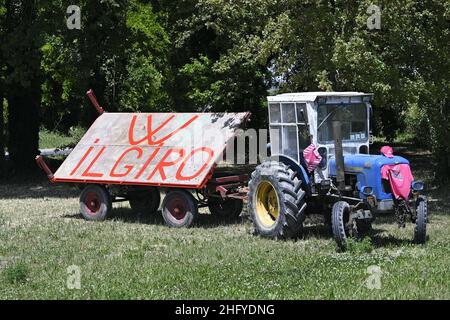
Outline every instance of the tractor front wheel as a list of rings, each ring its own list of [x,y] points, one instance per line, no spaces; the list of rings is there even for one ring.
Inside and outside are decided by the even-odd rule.
[[[249,194],[248,207],[254,227],[255,233],[268,238],[283,239],[294,238],[300,235],[305,217],[306,204],[305,199],[305,193],[302,189],[302,181],[298,178],[298,174],[285,164],[275,161],[266,161],[257,167],[252,174],[249,184]]]
[[[353,221],[351,221],[350,206],[347,202],[343,201],[338,201],[333,205],[332,212],[332,228],[333,236],[336,242],[338,248],[342,251],[346,250],[346,245],[347,239],[353,235]]]
[[[426,241],[426,229],[428,217],[427,200],[425,197],[421,196],[417,199],[416,204],[416,218],[414,232],[414,242],[417,244],[424,244]]]
[[[110,213],[112,209],[112,202],[111,197],[108,191],[104,186],[100,185],[87,185],[83,190],[80,196],[80,212],[84,219],[91,221],[101,221],[105,220]]]
[[[192,194],[184,190],[174,190],[168,192],[165,197],[163,201],[162,208],[162,215],[166,224],[171,227],[180,228],[184,227],[187,228],[192,226],[196,219],[198,215],[198,205]]]

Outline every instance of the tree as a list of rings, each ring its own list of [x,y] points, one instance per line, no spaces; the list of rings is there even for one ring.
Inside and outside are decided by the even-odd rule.
[[[435,0],[420,1],[404,0],[396,2],[380,1],[382,25],[380,30],[371,30],[367,27],[368,9],[372,1],[318,1],[292,0],[283,1],[267,0],[230,2],[225,0],[187,0],[175,3],[155,0],[153,5],[167,15],[167,27],[172,40],[171,56],[172,80],[168,87],[175,109],[200,110],[210,107],[214,111],[252,110],[254,114],[263,116],[264,110],[261,106],[269,88],[282,92],[327,90],[373,92],[375,96],[375,133],[392,141],[398,134],[410,129],[416,141],[425,141],[431,145],[441,177],[448,180],[450,174],[449,123],[448,97],[449,91],[449,25],[450,7],[447,2]]]
[[[111,111],[252,111],[254,127],[266,127],[266,95],[270,92],[331,90],[340,91],[362,91],[375,93],[375,132],[391,141],[400,133],[408,132],[415,142],[430,144],[442,178],[450,176],[449,79],[449,25],[450,7],[447,2],[436,0],[379,1],[382,21],[380,30],[368,30],[367,25],[369,1],[249,0],[230,1],[226,0],[128,0],[78,1],[82,16],[81,30],[67,30],[64,3],[53,0],[0,0],[1,61],[0,66],[0,102],[2,93],[8,102],[9,139],[7,144],[14,164],[18,169],[35,167],[32,162],[37,150],[39,114],[46,128],[67,131],[69,127],[80,124],[90,125],[97,115],[85,96],[86,89],[93,88],[100,102]],[[0,120],[0,149],[3,140]]]
[[[168,72],[167,63],[167,58],[170,40],[166,32],[159,22],[159,18],[153,11],[151,4],[139,1],[131,1],[127,9],[126,18],[127,36],[127,48],[124,53],[128,56],[124,73],[119,101],[121,110],[136,111],[152,111],[161,110],[170,111],[167,101],[168,97],[163,87]]]
[[[6,142],[5,144],[4,111],[4,98],[5,94],[4,87],[4,60],[2,56],[2,50],[0,50],[0,178],[2,178],[4,174],[5,152],[5,148]],[[4,29],[4,25],[5,21],[4,20],[6,11],[5,2],[4,0],[0,0],[0,38],[3,38],[5,30]]]
[[[8,149],[11,161],[17,172],[25,173],[32,171],[35,167],[34,158],[38,153],[39,127],[39,111],[41,76],[40,70],[39,31],[37,24],[37,1],[6,0],[6,6],[5,29],[2,44],[2,51],[6,68],[6,92],[8,103],[8,126],[9,130]]]
[[[277,1],[241,1],[237,2],[208,0],[198,1],[187,0],[179,2],[173,2],[155,1],[154,7],[162,11],[167,16],[166,27],[170,35],[172,44],[170,56],[171,77],[167,89],[171,98],[174,110],[181,111],[198,111],[207,110],[215,112],[248,110],[253,113],[252,124],[257,126],[265,116],[264,105],[263,101],[270,86],[267,63],[258,61],[255,48],[247,46],[256,37],[261,37],[266,22],[271,15],[271,7]]]
[[[85,97],[86,90],[93,88],[100,103],[110,111],[146,111],[163,109],[165,95],[162,86],[166,72],[168,39],[164,29],[160,25],[151,5],[145,1],[124,1],[108,0],[100,2],[86,1],[79,2],[82,17],[81,30],[57,29],[62,23],[56,17],[49,19],[48,24],[52,26],[47,32],[43,53],[42,67],[45,77],[42,102],[44,117],[44,125],[51,130],[55,129],[55,122],[58,130],[66,131],[72,126],[80,123],[88,127],[98,115]],[[59,6],[52,11],[64,12],[65,8]],[[46,8],[46,17],[51,10]]]

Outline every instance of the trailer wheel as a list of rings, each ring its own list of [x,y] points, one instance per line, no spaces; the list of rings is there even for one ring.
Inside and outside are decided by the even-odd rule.
[[[255,229],[255,233],[267,238],[284,239],[293,238],[300,235],[305,217],[306,204],[305,201],[305,192],[301,189],[302,182],[298,177],[297,173],[284,164],[276,161],[266,161],[256,168],[252,175],[249,185],[249,192],[248,209]]]
[[[161,202],[161,198],[159,190],[155,187],[150,187],[152,188],[147,188],[143,190],[133,192],[129,194],[129,204],[133,211],[139,214],[152,214],[156,212],[159,208]]]
[[[352,230],[350,218],[350,207],[348,203],[344,201],[340,201],[335,203],[332,209],[332,232],[338,248],[343,251],[346,249],[346,239],[352,235]]]
[[[89,221],[102,221],[106,219],[112,209],[112,202],[111,197],[109,193],[105,187],[100,185],[87,185],[83,190],[80,196],[80,212],[83,218]]]
[[[211,214],[215,215],[219,217],[223,217],[231,219],[235,219],[239,217],[243,209],[243,200],[237,199],[227,199],[225,200],[213,200],[208,202],[208,207],[211,213]]]
[[[424,244],[426,241],[426,229],[428,217],[427,199],[425,197],[421,196],[417,199],[416,204],[416,219],[414,231],[414,242],[417,244]]]
[[[168,226],[173,227],[179,228],[183,227],[187,228],[192,226],[196,219],[198,215],[198,206],[196,201],[192,195],[188,192],[183,190],[175,190],[167,193],[163,201],[162,208],[162,215],[165,221]]]

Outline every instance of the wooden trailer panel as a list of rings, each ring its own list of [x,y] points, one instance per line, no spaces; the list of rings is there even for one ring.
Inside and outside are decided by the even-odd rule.
[[[248,113],[103,113],[94,123],[54,175],[53,181],[58,182],[93,183],[161,186],[191,188],[202,188],[206,182],[211,171],[221,156],[228,142],[249,117]]]

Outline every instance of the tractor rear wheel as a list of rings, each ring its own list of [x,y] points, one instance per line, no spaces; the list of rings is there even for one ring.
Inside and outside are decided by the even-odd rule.
[[[100,185],[87,185],[82,191],[80,198],[80,212],[83,218],[89,221],[101,221],[105,220],[110,213],[112,209],[112,202],[111,197],[108,191],[104,186]]]
[[[156,213],[158,209],[161,201],[160,193],[157,187],[151,187],[141,190],[137,191],[133,191],[133,192],[129,194],[129,204],[133,211],[139,214],[151,214]]]
[[[299,236],[302,230],[306,210],[305,193],[302,189],[302,181],[298,178],[298,174],[285,164],[275,161],[266,161],[257,167],[252,174],[249,184],[249,194],[248,207],[254,227],[255,233],[268,238],[283,239],[294,238]]]
[[[352,221],[350,221],[350,206],[347,202],[343,201],[338,201],[333,205],[332,212],[332,228],[333,236],[336,242],[338,248],[342,251],[346,250],[346,244],[347,238],[351,237],[353,229],[352,225]]]
[[[165,197],[162,204],[162,215],[164,220],[167,225],[171,227],[180,228],[184,227],[187,228],[192,226],[196,219],[198,215],[198,205],[194,197],[188,192],[184,190],[174,190],[168,192]]]
[[[414,231],[414,242],[417,244],[424,244],[426,241],[426,229],[428,217],[427,199],[420,195],[416,202],[416,219]]]
[[[237,219],[240,215],[243,209],[243,200],[237,199],[215,200],[208,201],[208,207],[211,213],[216,216],[231,219]]]

